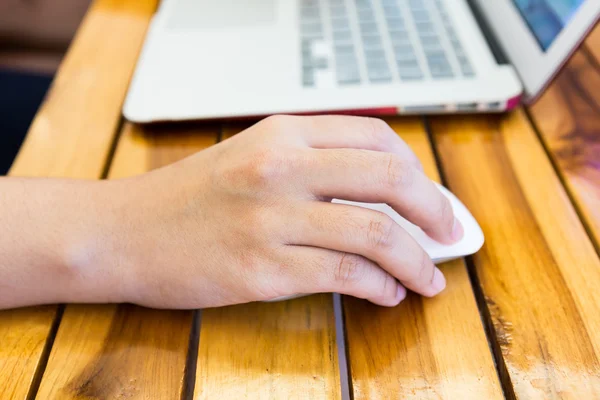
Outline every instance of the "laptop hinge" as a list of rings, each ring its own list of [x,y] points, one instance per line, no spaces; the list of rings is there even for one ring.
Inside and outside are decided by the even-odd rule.
[[[490,24],[488,24],[482,11],[479,6],[475,0],[467,0],[468,3],[483,34],[490,48],[497,63],[500,65],[510,64],[500,44],[496,38],[491,28]]]

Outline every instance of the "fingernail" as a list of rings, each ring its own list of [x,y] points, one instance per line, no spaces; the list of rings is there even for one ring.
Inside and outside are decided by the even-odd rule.
[[[403,301],[406,297],[407,295],[407,291],[405,287],[399,284],[398,286],[396,298],[397,303],[399,303]]]
[[[435,269],[431,285],[433,290],[434,290],[434,295],[438,294],[445,289],[446,285],[446,280],[442,272],[437,268],[435,268]]]
[[[464,229],[462,225],[459,220],[455,218],[451,235],[452,240],[456,242],[461,240],[463,238],[464,234]]]

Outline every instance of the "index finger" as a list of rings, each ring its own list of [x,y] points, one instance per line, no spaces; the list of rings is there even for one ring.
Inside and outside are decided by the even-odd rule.
[[[376,118],[343,116],[317,116],[315,117],[299,117],[298,126],[301,130],[301,135],[305,140],[307,145],[312,148],[321,149],[352,148],[392,153],[397,155],[405,161],[422,171],[423,169],[421,162],[412,150],[388,124],[382,120]]]
[[[432,238],[442,243],[454,243],[462,237],[462,227],[456,219],[450,202],[431,180],[422,173],[395,155],[364,150],[343,149],[333,150],[311,150],[311,154],[303,168],[306,186],[314,196],[370,203],[386,203],[408,220],[422,229]]]

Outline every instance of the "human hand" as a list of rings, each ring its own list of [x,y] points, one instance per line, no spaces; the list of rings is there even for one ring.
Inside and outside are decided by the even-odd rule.
[[[332,198],[364,202],[386,203],[438,241],[448,243],[458,241],[463,233],[461,225],[454,217],[450,203],[424,174],[418,159],[389,126],[380,120],[354,117],[301,117],[277,116],[266,119],[234,137],[172,165],[136,178],[112,182],[115,192],[121,193],[123,215],[119,219],[123,229],[112,246],[114,257],[108,263],[128,271],[124,276],[130,281],[127,301],[158,308],[201,308],[272,299],[288,295],[324,292],[337,292],[367,299],[382,306],[395,306],[406,297],[406,288],[426,296],[435,296],[446,287],[443,275],[412,237],[384,213],[352,206],[330,203]]]

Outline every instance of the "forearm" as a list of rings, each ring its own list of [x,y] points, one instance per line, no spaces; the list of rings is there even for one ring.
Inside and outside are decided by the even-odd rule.
[[[119,263],[110,257],[118,258],[115,246],[126,235],[121,232],[122,203],[115,198],[117,191],[111,189],[116,185],[110,182],[78,181],[36,179],[0,178],[0,225],[2,229],[0,239],[0,309],[37,304],[65,302],[107,302],[126,301],[126,268],[115,268]]]

